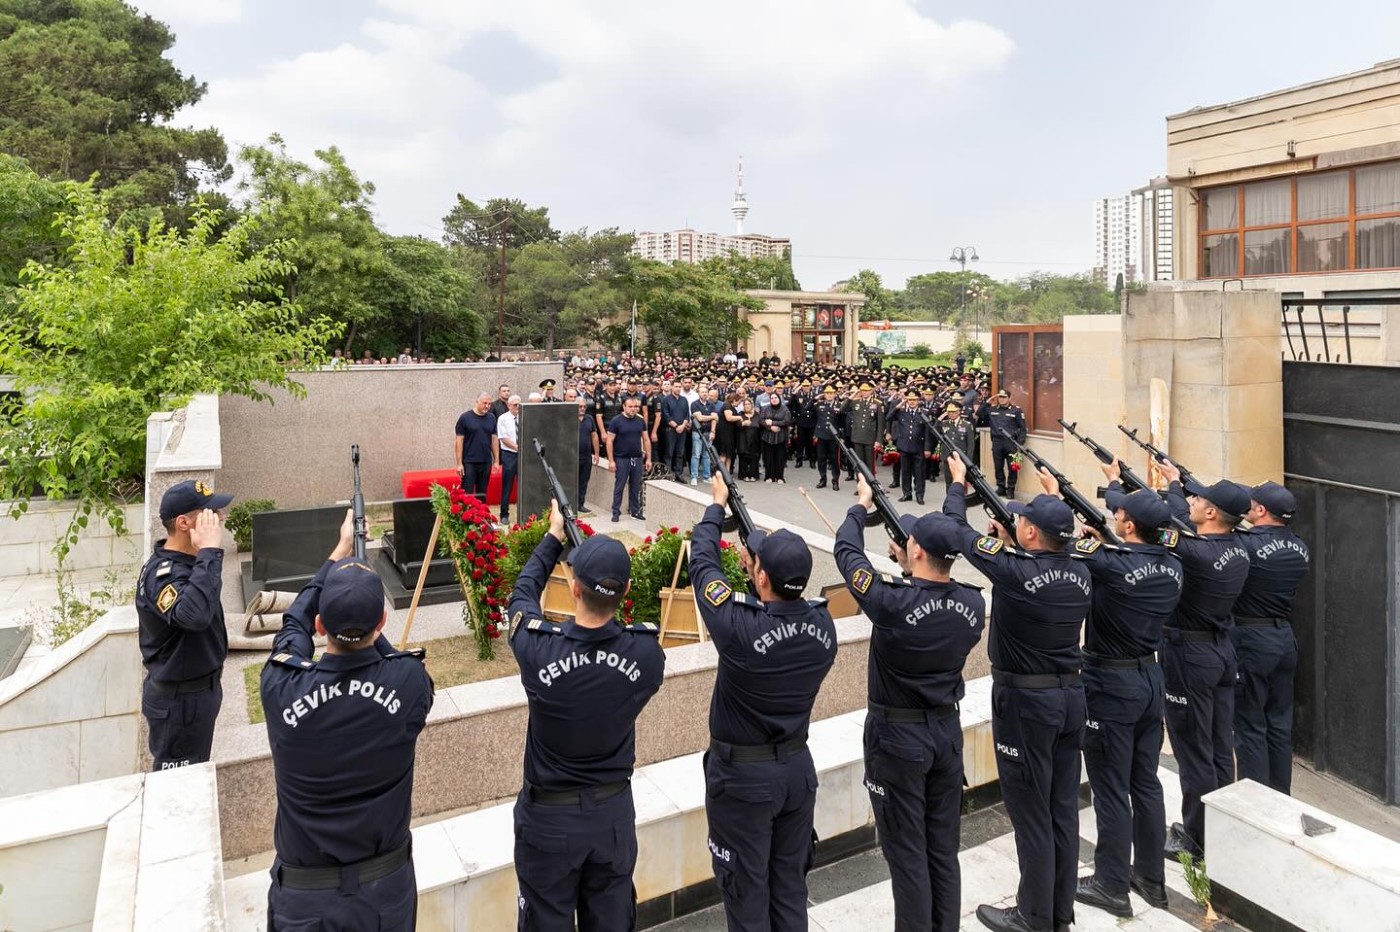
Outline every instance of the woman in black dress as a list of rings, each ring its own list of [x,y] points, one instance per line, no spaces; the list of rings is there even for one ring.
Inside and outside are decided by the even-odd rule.
[[[757,421],[756,412],[752,399],[745,398],[739,409],[740,422],[737,447],[739,467],[739,478],[743,481],[754,482],[758,481],[759,475],[760,438],[761,428]]]
[[[715,432],[715,443],[717,451],[727,469],[733,472],[741,418],[736,408],[739,396],[735,393],[731,393],[726,396],[718,412],[719,416]]]

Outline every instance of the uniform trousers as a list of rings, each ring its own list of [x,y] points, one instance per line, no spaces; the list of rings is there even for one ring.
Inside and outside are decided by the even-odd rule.
[[[594,456],[590,453],[581,453],[579,459],[579,485],[577,509],[582,510],[587,508],[587,497],[588,487],[594,465]]]
[[[797,426],[794,430],[794,448],[795,456],[794,463],[796,467],[800,468],[805,460],[815,466],[818,461],[818,454],[814,449],[814,427],[807,427]]]
[[[873,442],[869,443],[852,442],[851,446],[854,453],[859,459],[874,471],[876,467],[873,444]]]
[[[520,888],[518,923],[519,932],[574,932],[576,919],[578,932],[626,932],[635,928],[636,895],[632,877],[637,857],[637,844],[631,787],[606,799],[595,799],[590,791],[583,791],[576,802],[559,805],[531,801],[529,788],[523,789],[514,806],[514,862]]]
[[[814,858],[813,818],[818,781],[810,751],[805,748],[782,760],[739,762],[727,759],[727,747],[717,744],[704,758],[707,793],[708,846],[724,904],[729,932],[785,932],[808,929],[806,879]]]
[[[911,481],[917,498],[922,498],[925,494],[925,486],[926,480],[922,454],[899,451],[899,466],[902,494],[906,496],[911,495]]]
[[[1182,811],[1186,846],[1192,855],[1201,856],[1204,850],[1204,808],[1201,797],[1235,780],[1233,731],[1236,660],[1233,646],[1223,631],[1210,640],[1183,640],[1181,631],[1166,629],[1162,654],[1167,729],[1178,765],[1183,800]]]
[[[142,712],[148,724],[148,745],[153,758],[153,770],[157,771],[206,762],[210,759],[215,725],[222,701],[222,689],[218,672],[200,681],[182,685],[158,682],[146,676],[142,691]],[[205,689],[192,689],[201,683],[208,684]]]
[[[1155,662],[1128,669],[1093,666],[1087,659],[1082,672],[1087,714],[1083,753],[1091,787],[1098,834],[1094,858],[1094,875],[1110,893],[1128,893],[1131,876],[1130,863],[1138,875],[1156,884],[1164,881],[1162,853],[1165,837],[1165,812],[1163,790],[1157,774],[1163,739],[1163,678],[1161,666]]]
[[[386,876],[367,883],[342,881],[342,888],[305,890],[284,886],[279,880],[281,862],[275,862],[272,871],[273,880],[268,893],[268,931],[273,932],[358,932],[371,929],[383,932],[411,932],[415,929],[418,895],[414,866],[411,856],[405,863]]]
[[[959,928],[961,884],[958,858],[963,776],[963,735],[957,713],[937,717],[932,712],[924,722],[890,723],[880,709],[872,707],[866,718],[864,734],[865,783],[875,817],[880,844],[891,874],[896,931],[932,930],[954,932]]]
[[[1085,716],[1084,690],[1079,686],[1031,689],[994,684],[992,695],[992,724],[999,778],[1007,813],[1012,823],[1020,872],[1018,907],[1033,929],[1050,931],[1056,923],[1073,923],[1078,869],[1079,843],[1078,795]]]
[[[1229,633],[1237,656],[1238,670],[1235,685],[1234,729],[1238,780],[1251,779],[1287,795],[1291,790],[1293,689],[1298,659],[1297,643],[1288,621],[1280,619],[1272,626],[1241,625],[1237,623]]]
[[[816,443],[816,462],[821,480],[825,480],[829,470],[834,482],[840,479],[840,466],[838,462],[838,451],[835,439],[818,437]]]
[[[1017,451],[1012,445],[994,440],[992,444],[992,457],[996,488],[999,495],[1007,495],[1013,493],[1017,474],[1009,469],[1010,459]]]
[[[641,486],[644,477],[643,456],[617,457],[612,504],[612,517],[619,517],[624,487],[627,487],[630,514],[637,517],[642,513],[641,496]]]
[[[510,511],[510,498],[517,474],[518,458],[518,452],[502,449],[500,453],[502,471],[500,513],[501,522],[508,522]]]

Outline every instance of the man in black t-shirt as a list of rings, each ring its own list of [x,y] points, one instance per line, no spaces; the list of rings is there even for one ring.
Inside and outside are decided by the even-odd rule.
[[[489,393],[484,392],[479,395],[473,408],[459,416],[455,428],[455,452],[462,489],[485,503],[491,470],[499,461],[499,445],[497,437],[497,418],[490,410],[492,400]]]
[[[606,438],[609,467],[616,473],[611,516],[614,523],[620,520],[621,503],[624,487],[629,489],[629,512],[633,518],[642,519],[641,488],[645,470],[651,466],[650,443],[645,422],[639,415],[640,402],[634,397],[624,402],[621,414],[613,418],[607,427]]]

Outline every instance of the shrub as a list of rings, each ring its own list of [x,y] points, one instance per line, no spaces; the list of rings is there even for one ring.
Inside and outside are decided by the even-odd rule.
[[[925,343],[915,343],[910,350],[910,355],[917,359],[923,359],[931,356],[931,349],[929,345]]]
[[[670,587],[678,558],[683,542],[692,538],[692,531],[680,532],[679,528],[661,526],[654,536],[647,537],[642,544],[631,551],[632,563],[631,588],[623,605],[623,622],[629,624],[640,622],[660,623],[661,611],[661,589]],[[721,564],[726,577],[734,588],[741,591],[747,587],[747,578],[741,565],[737,548],[721,539]],[[690,588],[689,561],[684,561],[675,587]]]
[[[233,535],[240,552],[250,551],[252,530],[251,516],[256,513],[272,511],[276,509],[276,501],[265,499],[251,499],[233,504],[230,508],[225,525]]]

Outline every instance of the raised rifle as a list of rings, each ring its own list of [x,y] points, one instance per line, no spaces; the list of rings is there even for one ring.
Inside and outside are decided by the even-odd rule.
[[[545,455],[546,446],[536,437],[533,442],[535,451],[541,463],[553,497],[564,519],[565,534],[571,549],[582,545],[584,538],[578,526],[578,517],[554,469],[548,462]]]
[[[741,542],[747,549],[749,537],[755,531],[756,527],[748,511],[746,503],[736,481],[717,453],[707,431],[701,429],[694,432],[694,439],[703,444],[712,466],[720,475],[728,490],[728,507],[731,514],[723,524],[723,531],[737,531]]]
[[[1088,447],[1102,463],[1111,464],[1117,458],[1114,454],[1092,439],[1077,432],[1077,422],[1071,423],[1059,418],[1058,421],[1067,433]],[[1125,492],[1131,493],[1140,489],[1152,490],[1150,486],[1126,464],[1119,461],[1119,480]],[[1173,515],[1171,521],[1178,529],[1194,534],[1196,530],[1190,523],[1182,520]],[[1100,488],[1098,496],[1102,497],[1104,490]]]
[[[361,561],[366,559],[368,534],[364,500],[361,483],[359,448],[357,444],[351,446],[351,455],[353,478],[352,512],[353,520],[354,556]]]
[[[1126,426],[1119,424],[1118,429],[1134,443],[1150,455],[1159,463],[1168,461],[1169,457],[1165,452],[1151,443],[1140,438],[1137,429],[1130,430]],[[1177,466],[1183,482],[1194,479],[1193,475],[1189,469],[1173,460],[1173,464]]]
[[[998,428],[999,433],[1007,440],[1037,468],[1046,470],[1058,483],[1059,495],[1080,518],[1087,525],[1095,529],[1106,543],[1117,544],[1122,543],[1114,534],[1105,515],[1097,506],[1074,487],[1071,481],[1048,460],[1019,442],[1009,432]]]
[[[867,514],[865,527],[872,527],[876,524],[883,523],[886,532],[893,542],[902,549],[907,548],[908,536],[899,522],[899,514],[870,466],[855,454],[842,438],[837,437],[835,441],[842,456],[849,459],[871,490],[875,511]]]
[[[1010,534],[1014,527],[1014,517],[1007,507],[1006,502],[999,497],[978,466],[955,444],[943,432],[926,412],[920,411],[921,416],[929,429],[949,455],[956,455],[966,466],[966,478],[980,498],[985,511]]]

